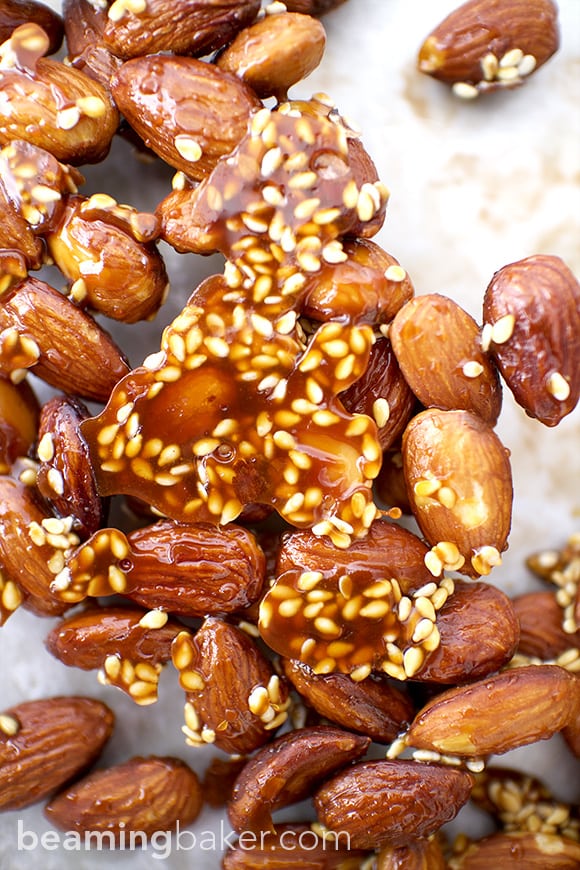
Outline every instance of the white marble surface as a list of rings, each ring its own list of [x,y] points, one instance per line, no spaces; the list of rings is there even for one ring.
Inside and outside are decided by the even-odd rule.
[[[440,84],[415,72],[416,50],[432,27],[456,5],[455,0],[351,0],[324,19],[328,35],[327,51],[321,67],[291,93],[302,98],[322,89],[332,95],[341,110],[362,128],[364,141],[392,195],[387,220],[377,240],[401,261],[420,292],[442,292],[454,298],[479,320],[483,292],[494,271],[509,262],[534,253],[558,254],[580,276],[580,0],[560,0],[562,46],[557,55],[520,90],[493,95],[475,103],[460,103]],[[498,432],[512,453],[515,488],[514,518],[509,551],[491,579],[511,593],[539,586],[527,573],[522,561],[529,550],[561,544],[570,533],[580,528],[580,408],[552,431],[527,418],[506,392]],[[85,693],[105,699],[117,712],[117,729],[101,763],[108,764],[140,753],[176,754],[203,771],[211,754],[186,748],[181,735],[182,696],[169,672],[163,677],[159,705],[140,709],[118,692],[101,688],[93,675],[60,666],[43,648],[43,639],[52,623],[21,611],[1,630],[1,708],[27,699],[62,693]],[[17,823],[38,834],[49,829],[39,807],[0,816],[0,870],[121,868],[131,870],[194,868],[212,870],[221,864],[218,850],[199,847],[193,852],[175,850],[162,863],[163,844],[155,851],[112,854],[37,850],[17,852]],[[152,208],[169,189],[170,171],[134,163],[127,147],[117,144],[107,164],[88,170],[86,192],[106,191],[143,209]],[[200,278],[220,268],[218,260],[176,255],[164,248],[172,281],[172,296],[154,323],[140,329],[138,342],[133,343],[136,327],[115,329],[123,344],[131,341],[133,363],[141,361],[144,343],[154,349],[161,333]],[[557,737],[547,743],[518,751],[501,763],[516,763],[545,777],[563,798],[578,799],[579,764],[573,763]],[[199,838],[212,829],[219,839],[220,817],[205,811],[192,830]],[[460,825],[478,825],[470,814]]]

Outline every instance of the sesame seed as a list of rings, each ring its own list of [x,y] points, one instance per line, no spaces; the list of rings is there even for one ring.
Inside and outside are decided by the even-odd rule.
[[[525,54],[517,65],[518,72],[521,77],[525,77],[531,74],[535,69],[537,65],[537,61],[533,54]]]
[[[548,377],[546,386],[549,393],[558,401],[566,401],[570,395],[570,384],[562,374],[558,372],[554,372]]]
[[[139,624],[142,628],[155,630],[162,627],[168,622],[168,614],[164,611],[157,609],[153,609],[144,614],[144,616],[139,620]]]
[[[37,450],[37,454],[40,461],[45,462],[50,462],[54,457],[54,438],[52,433],[46,432],[39,441]]]
[[[407,677],[411,677],[417,674],[423,664],[424,658],[424,654],[420,648],[416,647],[410,647],[404,652],[403,663],[404,670]]]
[[[64,493],[64,478],[61,472],[52,466],[47,473],[47,481],[52,491],[61,497]]]
[[[478,97],[479,93],[478,89],[475,86],[465,82],[455,82],[452,87],[452,93],[457,97],[463,100],[472,100]]]
[[[499,59],[499,68],[507,68],[516,66],[520,63],[524,56],[523,50],[515,48],[508,51]]]
[[[485,81],[493,81],[496,75],[499,65],[498,59],[494,53],[490,52],[483,57],[480,64]]]
[[[16,736],[20,729],[20,724],[16,717],[3,713],[0,716],[0,731],[10,737]]]
[[[474,360],[470,360],[463,364],[462,371],[465,376],[466,377],[471,379],[479,377],[483,372],[484,370],[483,366],[478,361]]]
[[[496,344],[503,344],[509,340],[512,336],[515,324],[515,316],[512,314],[506,314],[492,325],[491,340]]]
[[[384,275],[387,280],[399,283],[406,279],[407,274],[404,268],[397,264],[392,264],[385,270]]]
[[[81,117],[81,110],[75,105],[59,110],[56,115],[56,124],[59,129],[66,130],[73,129],[79,121]]]

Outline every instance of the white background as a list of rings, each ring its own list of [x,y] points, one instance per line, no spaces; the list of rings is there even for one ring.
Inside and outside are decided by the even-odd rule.
[[[364,141],[392,195],[385,225],[376,240],[403,263],[419,292],[441,292],[454,298],[479,320],[483,293],[493,273],[505,264],[535,253],[558,254],[580,276],[580,0],[560,0],[562,43],[559,53],[522,88],[465,104],[454,98],[446,87],[415,72],[415,56],[424,36],[456,5],[455,0],[351,0],[325,18],[327,52],[320,68],[290,93],[302,99],[319,90],[328,91],[342,111],[362,128]],[[522,561],[531,550],[560,545],[580,526],[580,413],[579,409],[554,430],[528,419],[506,391],[498,432],[512,452],[515,492],[514,518],[509,551],[491,579],[510,593],[541,587],[527,572]],[[106,700],[117,712],[117,728],[101,762],[104,766],[140,754],[178,754],[201,772],[213,753],[185,747],[180,730],[183,697],[169,668],[162,678],[159,704],[140,709],[119,692],[98,686],[94,675],[63,667],[44,650],[43,639],[53,623],[19,611],[0,632],[0,707],[54,694],[85,693]],[[130,870],[220,867],[220,855],[206,851],[174,853],[166,862],[157,861],[151,853],[15,852],[17,819],[22,817],[25,828],[41,833],[49,828],[39,807],[0,816],[0,870],[125,868]],[[149,211],[169,191],[172,170],[138,163],[125,143],[116,143],[107,163],[87,170],[86,194],[102,191]],[[152,325],[112,328],[131,353],[133,364],[157,347],[162,328],[171,320],[202,276],[221,270],[220,259],[175,255],[164,246],[173,287],[169,301]],[[552,783],[560,797],[578,800],[578,767],[557,737],[547,743],[519,751],[502,760],[531,769]],[[219,818],[205,810],[192,831],[203,832],[219,823]],[[472,814],[462,815],[461,826],[478,825]]]

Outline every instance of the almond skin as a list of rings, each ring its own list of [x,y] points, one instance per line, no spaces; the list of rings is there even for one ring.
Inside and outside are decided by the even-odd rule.
[[[501,409],[501,390],[497,371],[481,348],[479,327],[471,316],[452,300],[439,294],[425,294],[410,300],[397,314],[389,330],[389,338],[405,379],[423,406],[450,410],[461,409],[473,412],[493,426],[497,420]]]
[[[113,730],[114,718],[109,707],[94,699],[79,697],[57,697],[22,703],[2,713],[0,733],[0,810],[18,809],[35,803],[47,797],[74,777],[78,777],[97,759]],[[14,734],[7,733],[11,725],[16,729]]]
[[[61,17],[52,9],[43,3],[32,0],[3,0],[2,6],[0,10],[0,43],[6,40],[18,26],[29,22],[33,22],[43,29],[49,38],[48,54],[55,54],[61,46],[63,35],[63,22]]]
[[[122,764],[92,773],[52,799],[45,808],[45,814],[50,823],[65,831],[102,831],[111,833],[110,845],[118,844],[121,832],[142,831],[149,837],[157,831],[166,831],[176,827],[178,822],[183,826],[190,824],[200,812],[203,800],[199,781],[195,773],[183,762],[176,758],[151,756],[147,758],[135,757]]]
[[[452,542],[466,561],[461,570],[472,576],[489,573],[494,564],[499,564],[501,552],[506,548],[511,522],[513,490],[508,452],[490,427],[479,417],[467,411],[444,411],[429,409],[413,417],[403,436],[403,458],[405,478],[413,512],[424,536],[434,548],[438,542]]]
[[[548,255],[535,255],[505,266],[496,272],[486,290],[483,305],[484,327],[482,338],[495,358],[501,373],[516,400],[530,416],[551,427],[555,426],[576,407],[580,394],[580,285],[570,270],[560,258]]]
[[[348,831],[352,848],[378,849],[385,844],[404,845],[422,837],[428,837],[453,818],[468,799],[473,781],[469,773],[447,767],[408,761],[364,761],[348,768],[327,781],[314,795],[314,803],[320,822],[333,831]]]
[[[552,834],[515,833],[497,833],[470,844],[462,855],[455,857],[449,866],[455,870],[488,870],[492,867],[511,867],[532,870],[573,870],[580,865],[580,844],[570,839]]]
[[[470,0],[457,8],[438,25],[425,40],[419,52],[418,65],[420,71],[447,83],[468,83],[474,85],[484,83],[486,90],[521,84],[525,76],[548,60],[559,47],[558,11],[556,5],[550,0]],[[517,73],[509,76],[498,75],[500,62],[508,53],[517,49],[521,52],[513,65]],[[534,57],[535,62],[518,69],[518,65],[524,56]],[[490,54],[496,61],[489,63]]]
[[[228,811],[229,819],[235,831],[274,831],[271,814],[275,810],[297,802],[310,795],[314,785],[339,768],[362,756],[370,744],[370,739],[326,726],[318,726],[292,732],[279,738],[252,757],[237,779]]]
[[[469,757],[480,757],[492,754],[499,754],[552,736],[570,723],[577,710],[580,697],[580,680],[558,666],[540,665],[509,670],[464,687],[451,689],[439,695],[418,713],[407,734],[407,741],[413,747]]]
[[[112,91],[118,107],[145,144],[172,166],[196,180],[201,180],[209,174],[220,158],[232,151],[245,134],[250,114],[263,106],[251,90],[236,77],[204,62],[191,58],[155,55],[132,59],[122,65],[112,80]]]
[[[543,660],[556,658],[562,653],[571,648],[580,649],[580,629],[573,634],[566,634],[563,629],[563,610],[558,603],[553,592],[543,591],[526,593],[513,599],[513,604],[520,626],[520,640],[517,651],[525,655],[537,657]]]

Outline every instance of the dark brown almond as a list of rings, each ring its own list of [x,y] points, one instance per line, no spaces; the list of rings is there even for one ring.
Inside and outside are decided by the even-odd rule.
[[[105,45],[116,55],[123,58],[129,58],[169,51],[176,55],[206,55],[228,44],[239,31],[252,23],[260,8],[259,0],[206,0],[187,0],[174,7],[163,0],[148,0],[144,9],[135,14],[122,0],[111,3],[103,16],[103,37]]]
[[[157,685],[162,666],[171,660],[171,644],[183,626],[167,618],[167,614],[157,610],[149,611],[133,608],[102,608],[92,607],[57,624],[47,636],[45,643],[49,651],[64,664],[86,670],[99,670],[99,679],[103,684],[116,686],[124,691],[139,705],[151,704],[157,700]]]
[[[45,4],[34,0],[3,0],[0,10],[0,43],[10,38],[13,31],[21,25],[32,22],[42,28],[49,38],[47,53],[54,54],[59,50],[63,37],[63,21],[56,11]]]
[[[569,724],[579,707],[580,697],[580,680],[559,666],[539,665],[512,669],[469,685],[451,689],[437,696],[418,713],[407,734],[408,743],[416,748],[469,757],[484,757],[491,754],[501,754],[517,747],[549,738]]]
[[[220,244],[220,235],[218,230],[207,226],[205,210],[205,191],[209,182],[202,182],[195,188],[186,186],[182,189],[175,189],[162,200],[157,207],[156,212],[161,224],[161,238],[169,244],[177,251],[181,253],[189,252],[201,254],[209,254],[217,252]]]
[[[375,481],[374,488],[380,502],[390,507],[397,506],[405,514],[411,514],[412,510],[405,481],[400,439],[393,448],[383,452],[383,459],[380,472]]]
[[[4,145],[15,139],[23,139],[50,152],[57,160],[76,165],[84,163],[98,162],[106,156],[119,121],[119,116],[106,91],[100,84],[80,71],[59,61],[42,57],[48,47],[48,37],[38,25],[30,23],[18,27],[3,46],[4,51],[12,53],[15,62],[0,69],[0,82],[6,103],[10,105],[10,123],[0,122],[0,144]]]
[[[562,653],[571,648],[580,649],[580,629],[572,634],[566,633],[563,628],[564,611],[556,600],[555,593],[547,591],[525,593],[513,599],[513,604],[520,626],[520,641],[517,650],[524,655],[536,657],[545,660],[556,658]]]
[[[157,55],[133,59],[123,64],[112,81],[113,94],[119,108],[146,145],[171,165],[199,181],[208,175],[221,157],[231,152],[245,134],[251,113],[263,106],[253,92],[236,77],[209,64],[192,58]]]
[[[440,765],[425,764],[412,761],[389,760],[362,762],[354,765],[326,781],[313,797],[319,820],[332,831],[349,833],[351,848],[376,849],[386,844],[405,845],[423,837],[428,837],[453,818],[468,799],[473,781],[471,776],[464,771]]]
[[[107,706],[97,700],[81,697],[56,697],[22,703],[7,710],[0,715],[0,806],[2,810],[17,809],[33,804],[47,797],[74,777],[81,775],[97,759],[113,730],[114,716]]]
[[[188,744],[197,747],[210,743],[231,754],[248,754],[267,742],[288,717],[289,700],[286,684],[274,672],[272,664],[262,653],[252,638],[242,630],[219,619],[207,618],[193,637],[188,631],[180,632],[173,644],[173,663],[180,675],[180,683],[186,692],[185,719],[184,731]]]
[[[317,675],[302,662],[283,659],[283,672],[303,699],[323,717],[347,729],[367,735],[375,742],[390,743],[403,731],[413,716],[413,705],[409,698],[385,679],[369,678],[361,682],[355,682],[346,674]]]
[[[232,799],[228,808],[228,816],[233,827],[237,832],[248,831],[274,831],[271,815],[273,811],[297,802],[310,795],[315,785],[333,772],[363,755],[370,743],[370,739],[330,727],[318,726],[292,732],[277,739],[270,745],[262,749],[250,759],[236,781]]]
[[[461,409],[473,412],[493,426],[497,420],[501,409],[501,390],[497,371],[487,355],[481,350],[480,331],[474,319],[453,300],[438,294],[424,294],[409,301],[397,313],[389,330],[389,336],[399,365],[408,384],[423,406],[450,410]]]
[[[346,0],[286,0],[285,5],[289,11],[302,13],[317,16],[328,12],[340,6]]]
[[[202,784],[205,803],[212,808],[221,809],[225,806],[231,797],[235,781],[237,777],[245,765],[247,760],[245,757],[224,758],[216,755],[205,769]]]
[[[253,89],[259,97],[264,98],[274,95],[280,100],[285,100],[289,88],[309,75],[319,64],[325,48],[326,38],[324,28],[317,20],[308,15],[287,12],[266,16],[256,23],[240,32],[218,58],[217,65],[223,70],[235,74]]]
[[[45,808],[45,814],[49,821],[64,831],[93,832],[97,831],[109,834],[108,846],[119,844],[121,835],[134,831],[142,832],[147,836],[173,829],[179,824],[185,827],[195,819],[201,810],[203,799],[198,777],[186,764],[177,758],[151,756],[147,758],[135,757],[122,764],[92,773],[52,799]]]
[[[516,870],[576,870],[580,864],[580,843],[554,834],[534,833],[498,833],[469,844],[465,852],[458,856],[454,856],[449,865],[452,870],[488,870],[492,867],[510,867]]]
[[[574,409],[580,396],[580,285],[570,270],[559,257],[547,255],[535,255],[505,266],[496,272],[485,292],[483,311],[484,321],[482,340],[495,358],[501,373],[516,400],[528,414],[548,426],[554,426]]]
[[[89,416],[89,411],[80,400],[58,395],[43,405],[38,430],[37,454],[40,464],[37,476],[37,485],[40,492],[51,506],[56,514],[62,517],[72,517],[72,527],[82,540],[95,532],[102,524],[105,514],[105,507],[97,492],[86,445],[80,433],[80,422]]]
[[[415,843],[403,846],[396,846],[386,845],[382,847],[376,858],[376,870],[447,870],[448,866],[441,846],[436,836],[426,839],[418,839]]]
[[[109,334],[90,317],[48,284],[29,277],[13,287],[4,295],[0,313],[1,346],[0,369],[11,372],[16,369],[33,367],[36,375],[59,390],[104,403],[115,385],[129,370],[124,356]]]
[[[518,646],[519,628],[514,606],[508,597],[498,588],[483,582],[468,583],[457,579],[454,583],[454,591],[442,606],[437,621],[440,637],[440,645],[427,657],[424,665],[414,678],[419,681],[450,684],[473,681],[495,672],[508,663]]]
[[[501,564],[501,553],[506,549],[511,523],[513,491],[509,454],[493,430],[478,416],[468,411],[427,409],[412,419],[403,435],[403,464],[411,506],[423,534],[432,547],[444,553],[447,543],[456,549],[464,561],[454,565],[457,569],[474,576],[490,573],[494,565]],[[435,574],[443,566],[435,565]]]
[[[11,466],[18,456],[26,456],[36,439],[40,414],[40,409],[38,400],[31,386],[25,381],[15,384],[5,377],[0,377],[0,474],[10,474]]]

